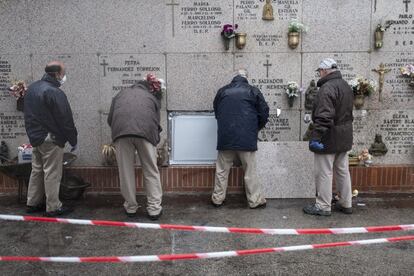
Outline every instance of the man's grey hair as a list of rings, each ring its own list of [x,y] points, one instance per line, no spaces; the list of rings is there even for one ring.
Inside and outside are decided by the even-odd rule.
[[[236,76],[240,76],[246,78],[248,78],[248,73],[247,69],[241,68],[237,70],[235,74]]]

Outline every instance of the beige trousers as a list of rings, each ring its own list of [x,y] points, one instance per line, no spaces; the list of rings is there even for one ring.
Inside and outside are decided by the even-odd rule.
[[[240,158],[244,172],[244,180],[246,195],[249,206],[253,208],[266,202],[266,201],[261,192],[261,186],[258,182],[256,171],[256,166],[255,151],[237,151],[228,150],[224,151],[219,151],[216,166],[215,187],[212,196],[212,201],[216,204],[221,204],[225,200],[228,183],[228,178],[230,170],[236,157]]]
[[[332,154],[314,154],[314,169],[316,189],[317,194],[316,201],[317,206],[325,211],[331,211],[332,189],[332,181],[334,176],[337,190],[340,194],[339,204],[343,207],[348,208],[352,207],[352,192],[348,161],[348,156],[346,152],[342,153]]]
[[[136,200],[136,181],[134,168],[135,158],[135,151],[137,151],[142,165],[144,182],[147,198],[147,211],[149,215],[158,215],[162,209],[161,205],[162,201],[162,190],[159,171],[157,165],[156,147],[143,138],[133,137],[126,137],[124,138],[120,138],[115,141],[116,155],[118,165],[120,181],[121,193],[125,201],[123,206],[128,213],[135,213],[139,206]]]
[[[46,196],[46,211],[51,212],[58,209],[63,205],[59,199],[59,192],[62,175],[63,161],[63,149],[51,142],[45,142],[37,147],[33,147],[32,162],[32,168],[27,195],[27,206],[35,206],[43,203],[45,194]]]

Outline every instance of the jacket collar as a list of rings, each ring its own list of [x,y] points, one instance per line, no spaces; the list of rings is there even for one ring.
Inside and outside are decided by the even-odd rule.
[[[41,80],[46,81],[50,83],[56,87],[60,87],[62,85],[59,82],[48,74],[46,74],[48,73],[44,74]]]
[[[247,82],[249,81],[245,78],[239,75],[238,75],[234,77],[232,81],[232,83],[239,82],[249,83]]]
[[[140,81],[136,81],[136,83],[132,86],[135,87],[140,87],[149,91],[149,86],[147,81],[145,80],[138,80]]]
[[[335,71],[318,80],[317,85],[319,87],[320,87],[324,84],[330,80],[335,79],[342,79],[342,75],[340,71]]]

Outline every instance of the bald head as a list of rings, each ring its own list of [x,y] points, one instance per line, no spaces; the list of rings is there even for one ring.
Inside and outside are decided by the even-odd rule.
[[[45,68],[45,72],[51,76],[57,79],[62,79],[65,74],[65,67],[63,63],[59,61],[52,61],[48,63]]]

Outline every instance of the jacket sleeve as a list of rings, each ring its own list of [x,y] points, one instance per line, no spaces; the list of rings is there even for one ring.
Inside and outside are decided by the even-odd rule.
[[[256,107],[258,114],[259,125],[259,129],[260,131],[263,127],[264,128],[268,121],[269,113],[269,109],[268,105],[265,100],[262,93],[258,90],[257,91],[257,97]]]
[[[62,91],[53,93],[53,102],[51,106],[52,113],[62,134],[63,134],[70,144],[71,146],[75,146],[77,143],[77,137],[78,133],[74,123],[72,111],[66,96]]]
[[[113,98],[111,104],[110,109],[107,120],[108,125],[111,127],[113,115],[114,110],[114,106],[115,98]]]
[[[313,120],[314,128],[311,136],[312,140],[316,140],[320,141],[322,138],[331,127],[334,126],[335,110],[334,102],[331,94],[328,87],[321,88],[317,94],[316,104],[313,115]]]
[[[217,93],[214,100],[213,105],[215,116],[216,120],[217,118],[218,106],[220,102],[221,98],[221,94],[222,90],[220,88]]]

